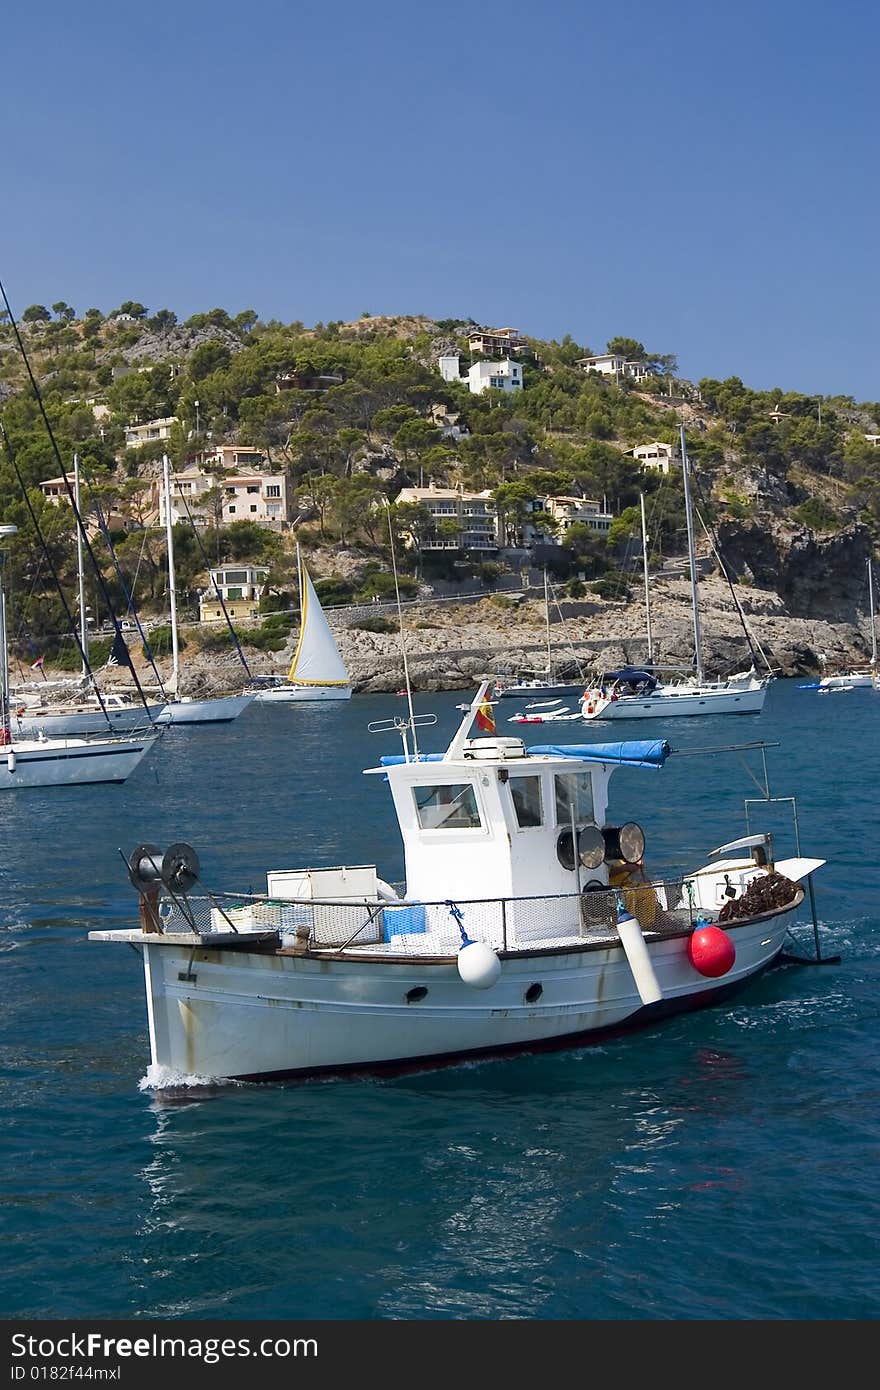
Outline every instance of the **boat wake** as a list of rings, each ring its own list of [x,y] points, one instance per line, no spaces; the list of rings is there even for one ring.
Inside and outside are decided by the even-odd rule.
[[[176,1098],[190,1100],[202,1095],[207,1095],[236,1087],[243,1087],[249,1084],[220,1077],[203,1076],[183,1073],[166,1066],[151,1064],[139,1083],[139,1091],[152,1092],[163,1099],[171,1100]]]

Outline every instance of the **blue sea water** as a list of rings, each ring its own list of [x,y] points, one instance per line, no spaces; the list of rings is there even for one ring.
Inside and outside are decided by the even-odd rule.
[[[138,908],[122,857],[140,843],[193,842],[209,887],[261,891],[270,868],[375,861],[388,881],[404,876],[401,849],[386,785],[360,772],[400,746],[396,736],[368,733],[368,722],[404,712],[405,701],[387,695],[316,706],[253,706],[232,725],[171,729],[158,752],[122,786],[7,793],[0,798],[0,1197],[3,1206],[0,1317],[7,1319],[798,1319],[875,1319],[880,1313],[880,1047],[880,926],[877,791],[880,775],[880,694],[862,690],[824,697],[783,680],[771,686],[763,714],[608,726],[508,726],[499,709],[499,732],[523,734],[529,743],[666,735],[677,751],[661,772],[621,769],[612,780],[614,814],[645,826],[651,872],[696,864],[709,849],[744,831],[743,798],[760,796],[761,758],[758,752],[687,753],[765,739],[771,792],[796,797],[802,852],[829,860],[815,878],[822,954],[839,962],[778,966],[733,1000],[593,1047],[461,1065],[395,1079],[343,1079],[229,1088],[172,1104],[141,1086],[149,1060],[141,959],[124,947],[87,942],[90,928],[132,925]],[[424,751],[445,747],[462,693],[415,696],[416,710],[437,712],[437,728],[419,731]],[[779,855],[793,850],[790,804],[750,808],[754,827],[775,829]],[[793,926],[797,954],[815,953],[810,913],[801,908]]]

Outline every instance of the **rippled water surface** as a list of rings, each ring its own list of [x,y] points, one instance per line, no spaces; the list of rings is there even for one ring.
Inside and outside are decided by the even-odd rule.
[[[338,705],[252,707],[232,725],[171,729],[158,752],[124,785],[0,795],[0,970],[0,1188],[4,1257],[0,1266],[0,1316],[7,1318],[328,1319],[875,1319],[880,1313],[880,1102],[877,787],[880,782],[880,695],[866,690],[822,697],[787,680],[772,686],[763,714],[598,727],[505,725],[502,705],[498,732],[524,733],[529,743],[665,735],[679,751],[660,773],[621,769],[612,779],[613,813],[644,824],[651,872],[690,866],[743,829],[743,798],[760,796],[761,756],[754,752],[685,756],[686,751],[765,740],[772,793],[797,796],[802,852],[830,861],[815,878],[822,951],[839,963],[779,966],[732,1001],[592,1048],[458,1066],[402,1078],[236,1087],[172,1104],[142,1086],[149,1059],[140,958],[128,948],[87,942],[89,928],[132,925],[138,906],[121,857],[142,842],[192,841],[210,888],[262,890],[268,868],[375,861],[388,881],[403,877],[402,854],[386,785],[360,771],[401,746],[393,736],[367,733],[367,722],[404,711],[395,697],[358,697]],[[462,695],[416,696],[417,710],[437,712],[438,726],[420,733],[425,750],[445,747]],[[780,855],[793,849],[789,805],[751,808],[753,826],[775,829]],[[809,913],[801,908],[793,928],[799,954],[815,951]]]

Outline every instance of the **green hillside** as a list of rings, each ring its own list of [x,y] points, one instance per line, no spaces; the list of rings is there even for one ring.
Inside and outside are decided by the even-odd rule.
[[[71,508],[50,506],[38,485],[80,462],[86,485],[82,510],[94,516],[98,505],[118,530],[118,564],[142,611],[160,611],[164,589],[164,537],[155,526],[145,528],[145,483],[158,476],[163,449],[179,469],[196,450],[231,442],[260,448],[274,471],[285,471],[303,517],[295,533],[304,545],[329,544],[359,560],[327,589],[329,602],[381,592],[389,584],[388,510],[398,535],[419,530],[418,509],[394,503],[402,486],[434,484],[492,491],[512,540],[533,496],[570,493],[605,501],[616,519],[607,538],[576,525],[551,559],[555,576],[576,594],[584,583],[618,584],[625,543],[639,531],[639,491],[651,504],[653,557],[683,551],[684,519],[680,478],[642,473],[628,450],[654,439],[675,445],[683,421],[698,483],[698,506],[709,523],[789,522],[826,535],[863,522],[875,542],[880,524],[880,452],[866,436],[880,432],[880,403],[750,389],[738,378],[689,382],[678,378],[675,357],[622,337],[606,345],[650,370],[642,384],[586,372],[577,362],[606,346],[525,338],[522,392],[471,394],[465,385],[440,378],[439,354],[457,352],[467,366],[470,321],[363,316],[353,323],[291,324],[215,309],[178,324],[175,313],[128,302],[110,316],[92,309],[80,317],[64,302],[25,309],[18,328],[58,450],[45,426],[12,323],[0,325],[0,397],[6,446],[0,459],[0,516],[20,527],[7,558],[8,581],[30,641],[43,641],[67,627],[51,572],[74,594],[75,534]],[[243,522],[207,532],[203,542],[212,560],[236,559],[270,565],[271,607],[281,607],[293,590],[292,539]],[[499,564],[464,555],[421,562],[419,578],[497,577]],[[204,557],[183,526],[175,554],[182,597],[205,584]],[[134,423],[176,416],[169,441],[125,448],[125,429]],[[98,536],[91,544],[115,606],[124,602],[108,549]],[[396,550],[402,569],[416,569],[417,556],[402,546]],[[464,433],[460,440],[444,437],[439,425],[452,419]],[[49,545],[49,562],[36,539],[35,519]],[[106,616],[103,593],[95,592],[96,619]]]

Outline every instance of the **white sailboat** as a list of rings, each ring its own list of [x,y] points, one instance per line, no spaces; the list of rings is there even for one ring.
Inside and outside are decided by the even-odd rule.
[[[583,678],[574,682],[559,681],[554,679],[554,670],[551,637],[549,580],[546,568],[543,573],[546,639],[546,666],[544,674],[535,676],[519,675],[511,682],[501,679],[496,681],[493,690],[493,698],[520,698],[544,694],[548,696],[571,697],[579,694],[583,687]],[[513,722],[522,722],[513,717]]]
[[[160,724],[185,724],[229,722],[238,717],[254,698],[254,693],[250,690],[234,696],[198,699],[179,695],[180,675],[179,643],[176,604],[176,583],[173,550],[173,531],[170,480],[170,466],[168,455],[163,455],[163,482],[165,502],[168,577],[172,643],[172,674],[167,686],[173,698],[163,706],[155,721]]]
[[[41,734],[32,739],[12,733],[10,727],[10,694],[5,595],[2,584],[2,549],[0,552],[0,697],[0,791],[125,781],[155,744],[161,732],[149,727],[125,737],[47,737]],[[11,524],[0,525],[0,543],[16,533],[17,527]]]
[[[847,672],[841,672],[823,676],[819,681],[817,688],[822,693],[866,687],[880,690],[880,669],[878,669],[878,649],[874,607],[872,562],[870,556],[867,561],[869,612],[872,646],[872,653],[868,669],[852,669]]]
[[[111,735],[138,729],[155,721],[163,706],[163,701],[149,702],[130,692],[102,691],[99,696],[96,685],[92,694],[84,693],[88,681],[93,680],[88,661],[89,639],[85,594],[82,531],[77,525],[78,602],[79,606],[79,636],[82,655],[82,677],[76,688],[69,682],[60,687],[46,682],[29,690],[14,690],[10,703],[10,725],[16,736],[25,739],[87,735]],[[74,453],[74,497],[77,516],[81,516],[79,457]]]
[[[297,545],[297,565],[299,584],[301,617],[299,638],[287,677],[255,678],[253,685],[257,700],[262,703],[279,703],[305,701],[349,699],[353,692],[347,670]]]
[[[595,685],[585,689],[581,703],[581,715],[588,723],[597,720],[658,718],[701,715],[758,713],[762,710],[770,676],[760,676],[753,670],[724,679],[708,680],[704,671],[692,508],[689,481],[689,470],[684,429],[680,426],[682,468],[690,575],[695,659],[694,676],[663,684],[652,669],[629,667],[603,673]],[[644,505],[642,501],[643,544],[649,657],[651,663],[651,639],[646,540],[644,528]]]

